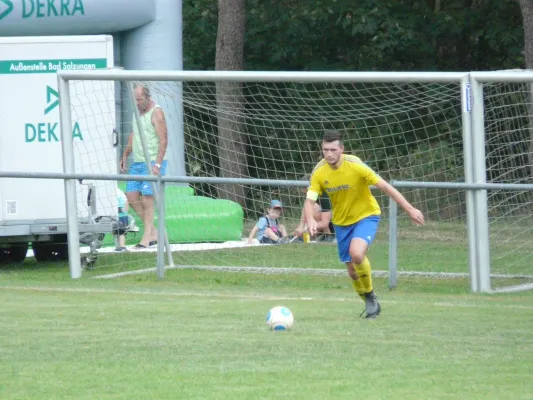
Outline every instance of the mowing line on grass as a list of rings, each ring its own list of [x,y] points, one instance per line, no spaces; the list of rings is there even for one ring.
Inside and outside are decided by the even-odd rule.
[[[250,267],[222,266],[179,265],[165,267],[165,270],[193,269],[220,272],[276,274],[324,275],[329,276],[346,276],[346,269],[295,268]],[[431,272],[417,271],[398,271],[396,275],[407,277],[417,277],[440,278],[446,279],[451,278],[468,278],[470,274],[466,273]],[[111,279],[135,275],[150,273],[155,273],[157,269],[154,267],[95,276],[92,279]],[[512,279],[533,279],[533,275],[520,274],[516,275],[508,274],[491,274],[491,278]],[[388,277],[389,271],[383,270],[373,270],[372,275],[376,277]]]
[[[342,302],[351,302],[357,300],[353,297],[319,297],[321,298],[288,296],[256,294],[252,293],[245,294],[214,292],[157,291],[141,290],[131,289],[133,290],[115,289],[91,288],[42,287],[34,286],[4,286],[0,285],[0,290],[47,292],[70,293],[103,294],[138,295],[183,297],[220,298],[244,300],[287,301],[319,301]],[[434,301],[429,303],[423,300],[419,301],[407,300],[398,301],[394,300],[384,300],[380,299],[380,302],[387,304],[415,305],[420,303],[429,304],[437,307],[462,308],[509,308],[529,310],[533,310],[533,305],[511,304],[500,304],[492,302],[487,302],[486,304],[472,303],[457,303],[446,301]]]
[[[497,288],[492,290],[493,293],[509,293],[520,292],[526,290],[533,290],[533,283],[529,283],[531,284],[524,284],[503,288]]]

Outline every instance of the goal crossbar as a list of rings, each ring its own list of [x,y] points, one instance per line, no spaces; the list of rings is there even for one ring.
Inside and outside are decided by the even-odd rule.
[[[415,83],[458,82],[467,77],[469,73],[448,72],[293,72],[259,71],[155,71],[125,70],[117,68],[103,70],[60,70],[57,74],[62,80],[105,80],[128,81],[187,81],[210,82],[236,81],[243,82],[299,82],[303,83],[320,82],[330,82],[345,83],[356,82],[361,83],[365,82],[378,83],[394,82]]]

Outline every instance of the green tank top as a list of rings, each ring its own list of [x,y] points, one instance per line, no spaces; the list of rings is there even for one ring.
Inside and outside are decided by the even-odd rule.
[[[156,133],[154,125],[152,123],[152,117],[153,111],[157,108],[162,108],[156,104],[153,108],[140,117],[140,121],[142,128],[142,130],[145,136],[150,157],[150,161],[156,161],[159,148],[160,140]],[[134,115],[132,124],[133,128],[133,162],[145,162],[144,153],[141,139],[135,116]]]

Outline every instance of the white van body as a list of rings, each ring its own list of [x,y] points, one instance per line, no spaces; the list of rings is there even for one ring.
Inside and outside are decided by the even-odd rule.
[[[113,67],[113,38],[107,35],[91,36],[9,37],[0,38],[0,86],[2,90],[0,97],[0,171],[15,172],[63,172],[63,161],[59,120],[59,99],[57,85],[57,71],[61,69],[92,69]],[[14,178],[0,178],[0,244],[53,241],[53,235],[61,235],[66,242],[66,214],[64,180]],[[117,174],[117,158],[115,124],[115,82],[72,81],[70,85],[70,96],[76,172],[82,173]],[[78,213],[81,232],[94,230],[87,198],[90,186],[95,202],[92,209],[99,216],[117,217],[116,183],[109,181],[94,181],[77,184]]]

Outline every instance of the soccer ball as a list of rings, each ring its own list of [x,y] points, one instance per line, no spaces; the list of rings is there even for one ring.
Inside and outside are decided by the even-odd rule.
[[[269,311],[266,318],[266,322],[270,329],[276,331],[285,331],[291,329],[294,323],[294,318],[292,313],[287,307],[281,306],[276,306]]]

